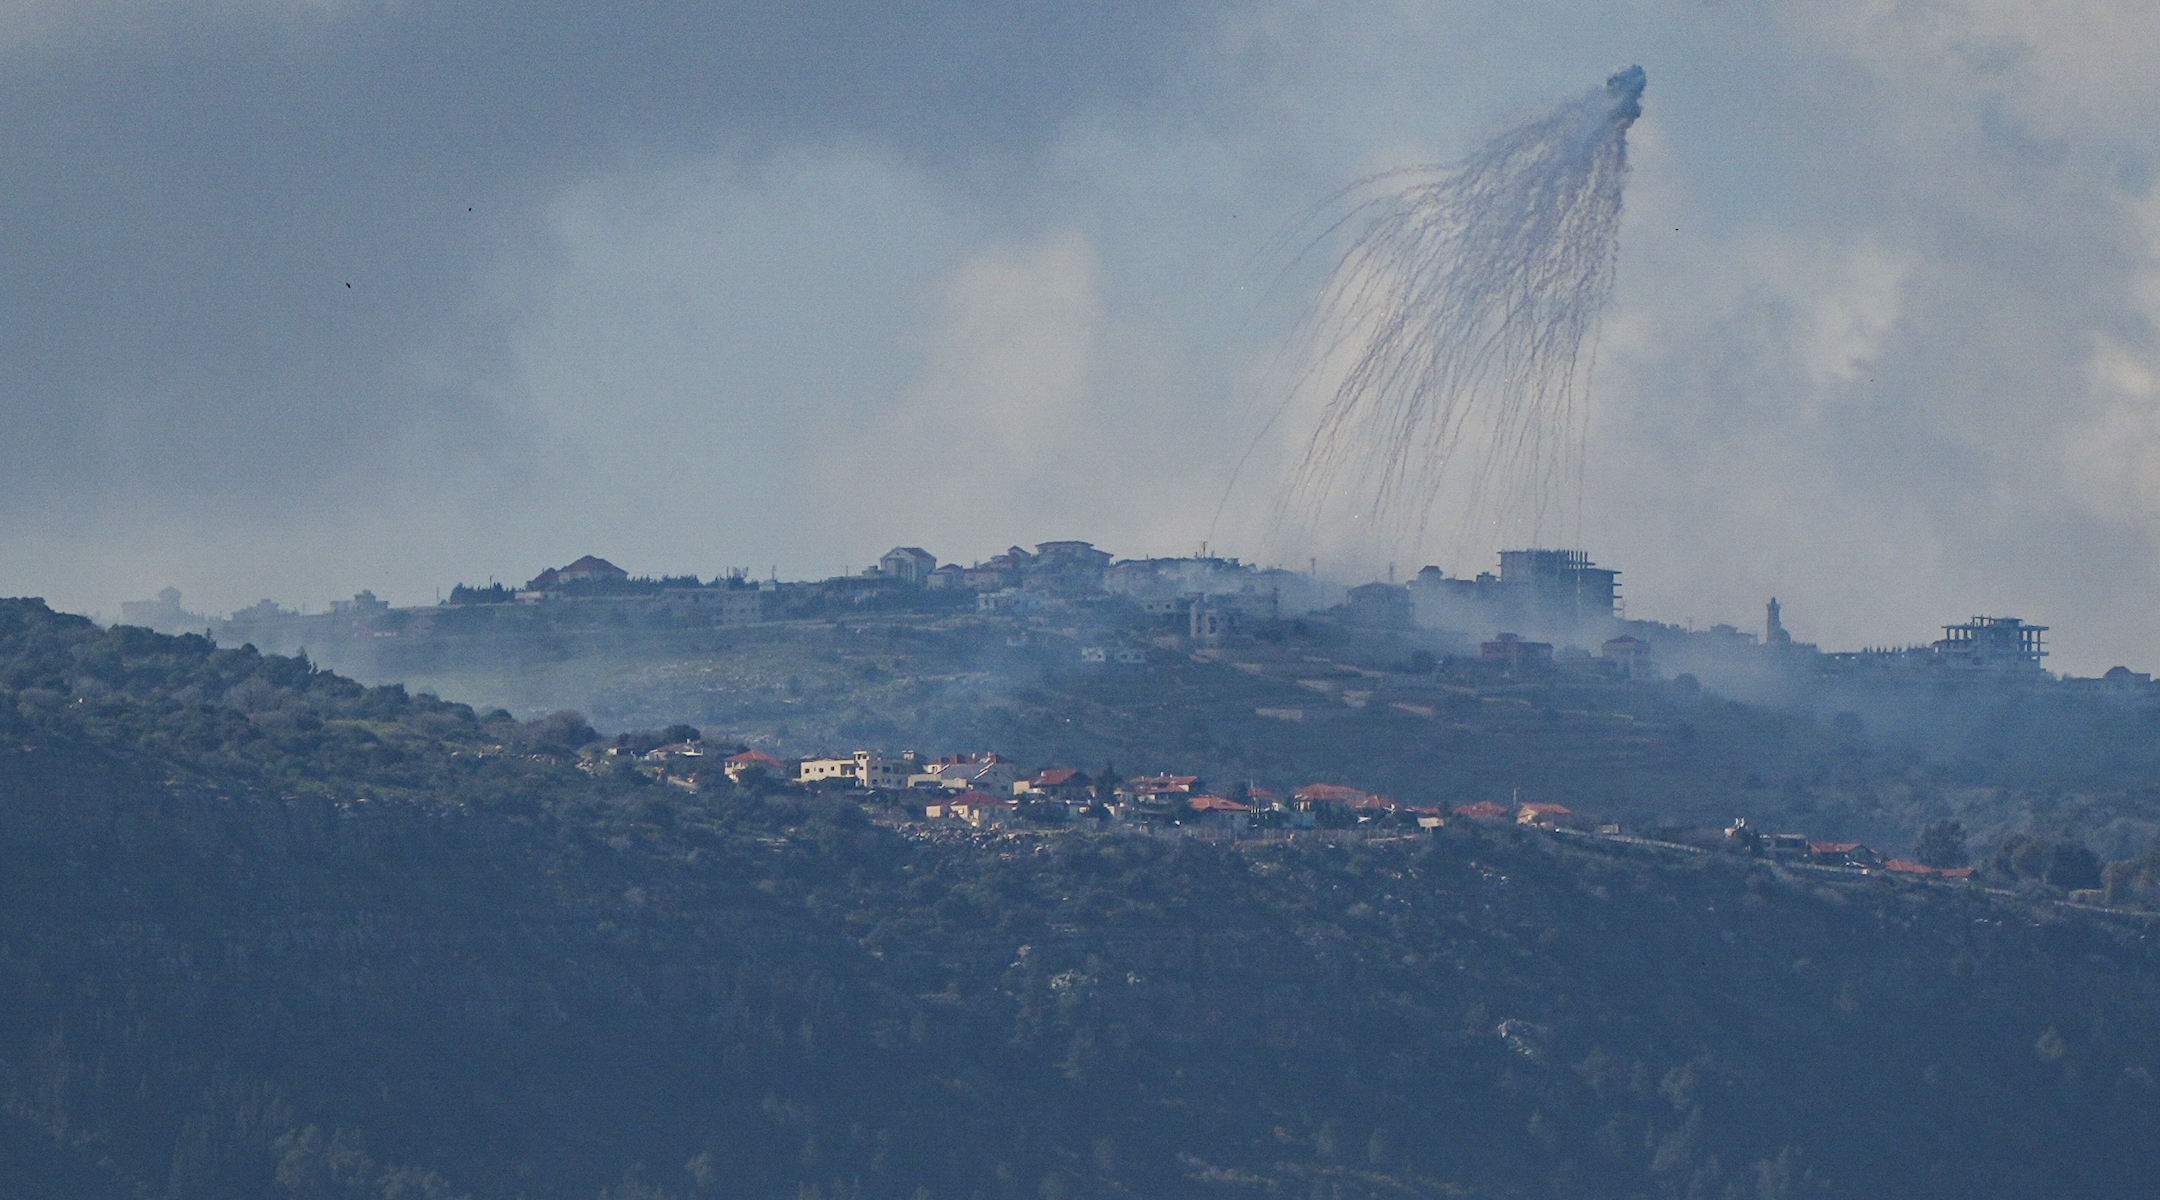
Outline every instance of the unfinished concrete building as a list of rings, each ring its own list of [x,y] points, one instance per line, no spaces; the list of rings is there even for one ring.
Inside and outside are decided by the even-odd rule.
[[[2012,672],[2037,672],[2041,670],[2041,659],[2047,656],[2042,636],[2049,627],[2026,624],[2020,618],[1975,616],[1963,624],[1944,626],[1945,637],[1934,643],[1932,648],[1940,661],[1949,666],[1980,670]]]
[[[1524,548],[1500,552],[1499,574],[1481,573],[1473,578],[1450,578],[1436,567],[1426,566],[1410,584],[1422,624],[1457,628],[1532,632],[1562,637],[1577,631],[1603,639],[1618,611],[1618,571],[1595,566],[1585,551]]]

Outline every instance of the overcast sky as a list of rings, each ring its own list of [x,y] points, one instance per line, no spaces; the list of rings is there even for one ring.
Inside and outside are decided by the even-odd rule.
[[[2005,613],[2052,625],[2057,669],[2160,668],[2152,599],[2160,588],[2160,200],[2160,7],[2134,2],[1112,3],[486,4],[414,0],[13,0],[0,13],[0,586],[104,615],[169,583],[214,612],[266,597],[314,607],[366,587],[400,603],[598,553],[637,573],[829,575],[904,542],[967,562],[1017,542],[1083,537],[1127,556],[1215,551],[1293,563],[1304,548],[1271,541],[1267,512],[1304,428],[1279,421],[1281,350],[1316,281],[1284,271],[1279,235],[1303,210],[1370,170],[1456,158],[1505,125],[1635,62],[1648,70],[1614,300],[1598,347],[1580,545],[1622,575],[1631,616],[1755,627],[1774,593],[1797,635],[1833,647],[1932,640],[1942,622]],[[1451,537],[1423,553],[1452,571],[1477,570],[1494,547]],[[1218,525],[1230,472],[1259,439]]]

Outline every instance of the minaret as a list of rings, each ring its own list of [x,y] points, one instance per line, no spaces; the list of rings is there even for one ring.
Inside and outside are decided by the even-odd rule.
[[[1766,644],[1773,646],[1791,645],[1791,635],[1783,628],[1780,617],[1781,608],[1778,600],[1773,597],[1767,603]]]

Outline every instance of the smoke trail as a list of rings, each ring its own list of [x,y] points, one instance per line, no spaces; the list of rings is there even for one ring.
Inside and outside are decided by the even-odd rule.
[[[1422,541],[1445,484],[1467,465],[1468,501],[1459,515],[1458,537],[1485,523],[1513,522],[1535,536],[1567,481],[1581,470],[1587,345],[1611,288],[1626,163],[1625,133],[1639,113],[1645,73],[1635,66],[1535,121],[1505,133],[1456,166],[1400,170],[1362,180],[1336,197],[1355,203],[1325,234],[1355,232],[1307,325],[1308,363],[1300,387],[1332,392],[1279,512],[1318,525],[1337,516],[1363,520],[1364,537],[1409,550]]]

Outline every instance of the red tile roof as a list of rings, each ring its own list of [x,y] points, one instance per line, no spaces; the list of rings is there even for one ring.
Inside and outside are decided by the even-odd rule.
[[[1036,785],[1045,787],[1062,785],[1069,782],[1080,773],[1079,768],[1063,767],[1054,767],[1045,769],[1037,774],[1032,782]]]
[[[1192,809],[1200,811],[1241,812],[1250,812],[1252,807],[1227,798],[1213,795],[1193,796],[1188,802]]]
[[[1472,804],[1457,806],[1453,811],[1455,815],[1471,818],[1497,818],[1506,817],[1508,810],[1503,806],[1493,801],[1480,801]]]
[[[1536,815],[1572,815],[1572,810],[1560,804],[1545,802],[1525,802],[1520,807],[1520,812]]]
[[[1327,783],[1312,783],[1299,788],[1293,793],[1297,799],[1312,802],[1355,804],[1368,799],[1370,794],[1351,787]]]
[[[1891,858],[1882,863],[1885,869],[1896,872],[1920,874],[1934,874],[1937,869],[1915,861],[1898,858]]]
[[[725,765],[738,766],[764,766],[779,767],[784,765],[780,760],[759,750],[752,749],[727,757],[724,761]]]

